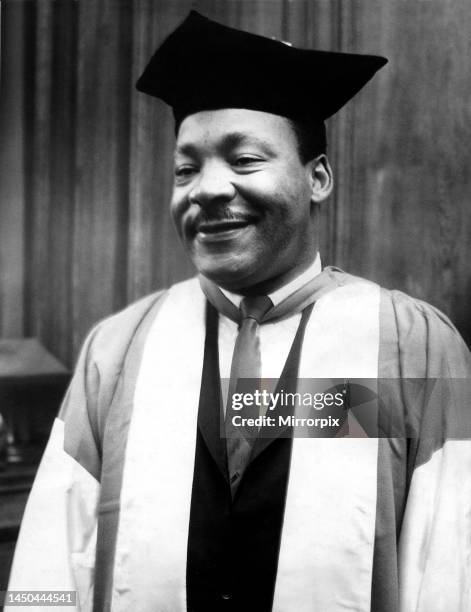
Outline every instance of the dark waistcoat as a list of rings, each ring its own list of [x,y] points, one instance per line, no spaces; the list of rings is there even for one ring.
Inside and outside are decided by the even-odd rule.
[[[272,608],[283,519],[289,473],[292,439],[290,430],[279,431],[279,437],[263,437],[263,429],[254,446],[250,462],[243,476],[234,498],[232,499],[227,470],[226,441],[220,434],[220,421],[223,417],[220,387],[218,348],[218,315],[214,308],[207,304],[205,352],[200,397],[187,556],[187,609],[192,612],[233,611],[269,612]],[[277,388],[289,392],[295,390],[303,333],[313,305],[305,310]]]

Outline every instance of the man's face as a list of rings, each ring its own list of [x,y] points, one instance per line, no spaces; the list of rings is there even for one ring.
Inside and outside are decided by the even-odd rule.
[[[283,279],[312,260],[316,249],[311,199],[312,189],[312,163],[303,164],[299,156],[296,137],[289,121],[283,117],[263,112],[241,109],[222,109],[214,111],[204,111],[188,116],[181,124],[177,138],[175,160],[175,177],[171,211],[178,232],[198,271],[215,282],[230,290],[244,290],[274,279]]]

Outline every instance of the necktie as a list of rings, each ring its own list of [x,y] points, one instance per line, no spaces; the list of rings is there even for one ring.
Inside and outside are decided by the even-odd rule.
[[[241,428],[234,426],[232,420],[234,413],[228,406],[234,393],[252,393],[260,386],[261,362],[259,339],[257,331],[260,323],[272,306],[271,300],[266,296],[258,296],[256,297],[246,297],[242,300],[240,308],[240,326],[234,349],[231,368],[225,426],[226,430],[228,463],[229,475],[232,493],[234,495],[250,456],[254,440],[253,438],[245,436]],[[258,409],[254,410],[252,415],[244,410],[244,417],[258,417]]]
[[[253,328],[257,329],[259,322],[276,321],[304,310],[323,295],[340,284],[336,274],[340,270],[329,267],[274,307],[270,308],[262,315],[255,316],[255,323],[250,323],[252,332],[246,336],[253,336]],[[231,487],[233,497],[239,484],[243,472],[250,458],[255,440],[246,436],[226,418],[224,426],[226,438],[226,446]],[[201,287],[207,299],[217,311],[235,322],[241,323],[242,313],[224,294],[216,284],[200,274],[199,280]],[[235,363],[240,363],[241,370],[247,371],[249,359],[248,354],[251,354],[252,365],[250,367],[252,374],[247,376],[259,377],[259,368],[253,366],[253,362],[260,363],[259,350],[257,339],[252,345],[256,347],[255,352],[234,350]],[[231,382],[235,381],[235,375],[231,369]],[[241,336],[239,344],[242,344],[245,333]],[[226,410],[226,417],[228,413],[233,411]],[[230,384],[229,393],[232,391]],[[240,331],[242,332],[243,322]],[[258,412],[253,416],[258,416]]]

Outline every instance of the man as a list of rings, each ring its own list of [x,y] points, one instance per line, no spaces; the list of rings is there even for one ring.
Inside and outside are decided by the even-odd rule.
[[[200,276],[144,299],[98,325],[89,335],[44,457],[25,514],[9,588],[77,590],[80,610],[204,611],[223,610],[434,612],[470,609],[471,514],[471,445],[457,429],[463,397],[449,384],[438,396],[414,381],[469,377],[470,355],[450,321],[430,306],[332,268],[321,269],[315,212],[332,191],[332,172],[326,156],[324,121],[346,103],[386,61],[382,58],[301,50],[219,25],[193,12],[155,53],[138,83],[138,88],[171,104],[176,119],[175,183],[171,206],[176,228]],[[270,436],[263,424],[252,437],[236,427],[231,397],[241,379],[274,379],[277,391],[296,393],[298,379],[350,380],[375,379],[383,408],[378,424],[387,437],[365,436],[369,419],[344,419],[331,437],[297,438],[292,427]],[[221,381],[229,381],[229,399],[221,389]],[[271,406],[251,414],[267,417]]]

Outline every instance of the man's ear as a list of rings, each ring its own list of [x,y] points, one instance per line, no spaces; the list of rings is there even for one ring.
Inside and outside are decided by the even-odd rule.
[[[323,201],[331,194],[333,187],[333,175],[331,167],[327,157],[325,154],[321,154],[310,162],[311,195],[311,203],[317,204]]]

